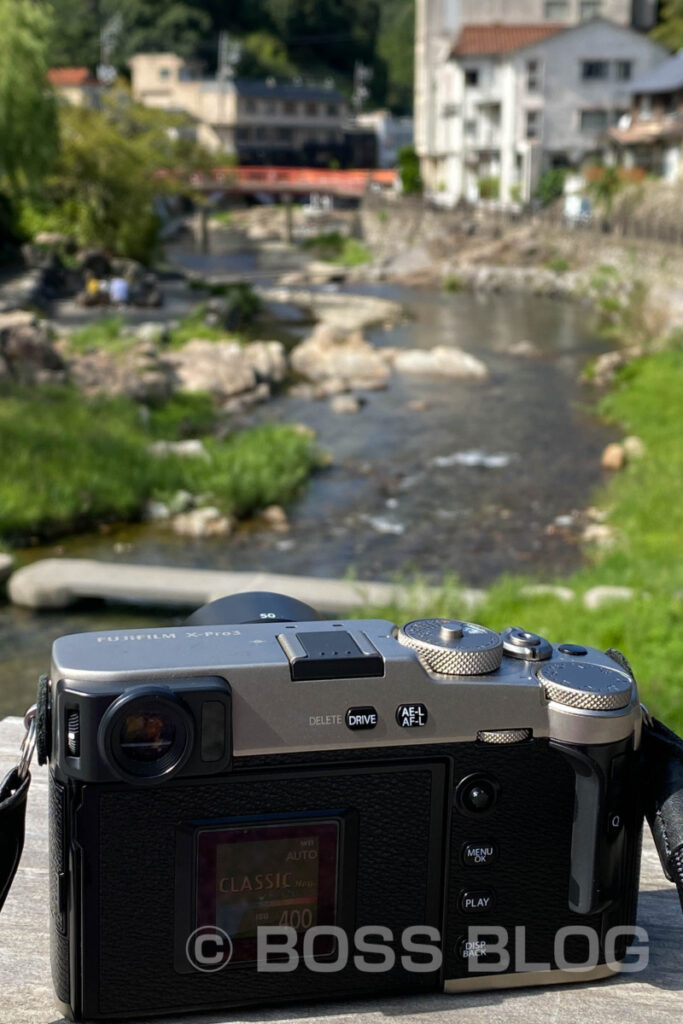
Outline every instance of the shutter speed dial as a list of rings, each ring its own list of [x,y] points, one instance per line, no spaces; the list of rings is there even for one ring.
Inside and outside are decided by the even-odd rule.
[[[496,671],[500,666],[503,654],[503,643],[500,634],[479,625],[453,619],[423,619],[409,622],[399,630],[398,639],[400,643],[415,650],[427,669],[434,673],[457,676],[482,675]]]

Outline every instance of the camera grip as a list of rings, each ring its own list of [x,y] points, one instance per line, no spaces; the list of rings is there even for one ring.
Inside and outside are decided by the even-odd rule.
[[[619,895],[624,858],[625,830],[625,803],[628,741],[620,744],[592,745],[577,746],[551,741],[551,745],[568,760],[575,773],[575,804],[571,848],[571,860],[568,899],[570,909],[584,915],[601,912]]]

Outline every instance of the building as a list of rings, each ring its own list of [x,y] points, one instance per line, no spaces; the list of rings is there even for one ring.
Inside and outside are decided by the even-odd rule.
[[[428,157],[431,151],[436,116],[435,99],[435,78],[442,63],[447,59],[454,41],[465,25],[572,25],[600,16],[622,25],[646,31],[657,22],[658,0],[416,0],[415,51],[415,95],[414,99],[415,143],[419,155]]]
[[[618,24],[643,30],[653,27],[657,19],[657,0],[445,0],[445,5],[452,8],[461,25],[470,24],[540,24],[544,22],[568,25],[590,20],[600,16]],[[443,0],[439,0],[431,5],[436,8],[445,6]]]
[[[619,163],[628,168],[641,168],[672,182],[680,179],[683,173],[683,49],[643,77],[634,81],[630,86],[631,100],[630,110],[609,133],[615,155]]]
[[[414,124],[412,116],[396,116],[387,110],[382,109],[358,114],[355,122],[373,131],[377,140],[377,158],[378,166],[384,168],[394,168],[397,164],[399,150],[404,147],[413,145],[414,135]]]
[[[416,50],[415,141],[427,190],[444,205],[497,193],[503,202],[529,198],[542,171],[554,165],[577,165],[600,145],[600,138],[630,105],[629,82],[662,61],[665,51],[631,27],[649,27],[656,17],[656,4],[626,0],[435,0],[416,0]]]
[[[223,151],[237,157],[240,163],[327,166],[332,162],[343,164],[347,149],[345,130],[349,112],[345,98],[329,84],[312,85],[301,82],[279,82],[272,78],[262,80],[201,78],[199,66],[172,54],[136,54],[130,61],[133,97],[146,106],[188,114],[194,122],[197,140],[212,151]]]
[[[48,74],[48,81],[59,96],[66,101],[75,106],[96,107],[100,104],[103,86],[87,67],[64,67],[49,69]]]

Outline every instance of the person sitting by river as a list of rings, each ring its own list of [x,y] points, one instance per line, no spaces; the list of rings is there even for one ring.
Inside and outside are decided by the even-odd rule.
[[[122,277],[118,276],[112,278],[109,283],[108,290],[110,301],[116,305],[127,305],[129,301],[129,286],[127,280]]]

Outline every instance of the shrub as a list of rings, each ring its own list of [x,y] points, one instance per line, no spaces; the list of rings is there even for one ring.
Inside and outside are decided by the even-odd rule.
[[[500,178],[493,176],[483,177],[478,180],[479,199],[483,200],[497,200],[500,196]]]
[[[399,149],[398,156],[399,173],[401,184],[401,188],[404,195],[419,194],[423,191],[423,184],[421,179],[419,158],[414,146],[404,146]]]
[[[566,178],[569,172],[569,168],[551,168],[543,173],[540,177],[536,187],[535,196],[545,206],[551,204],[563,196]]]

